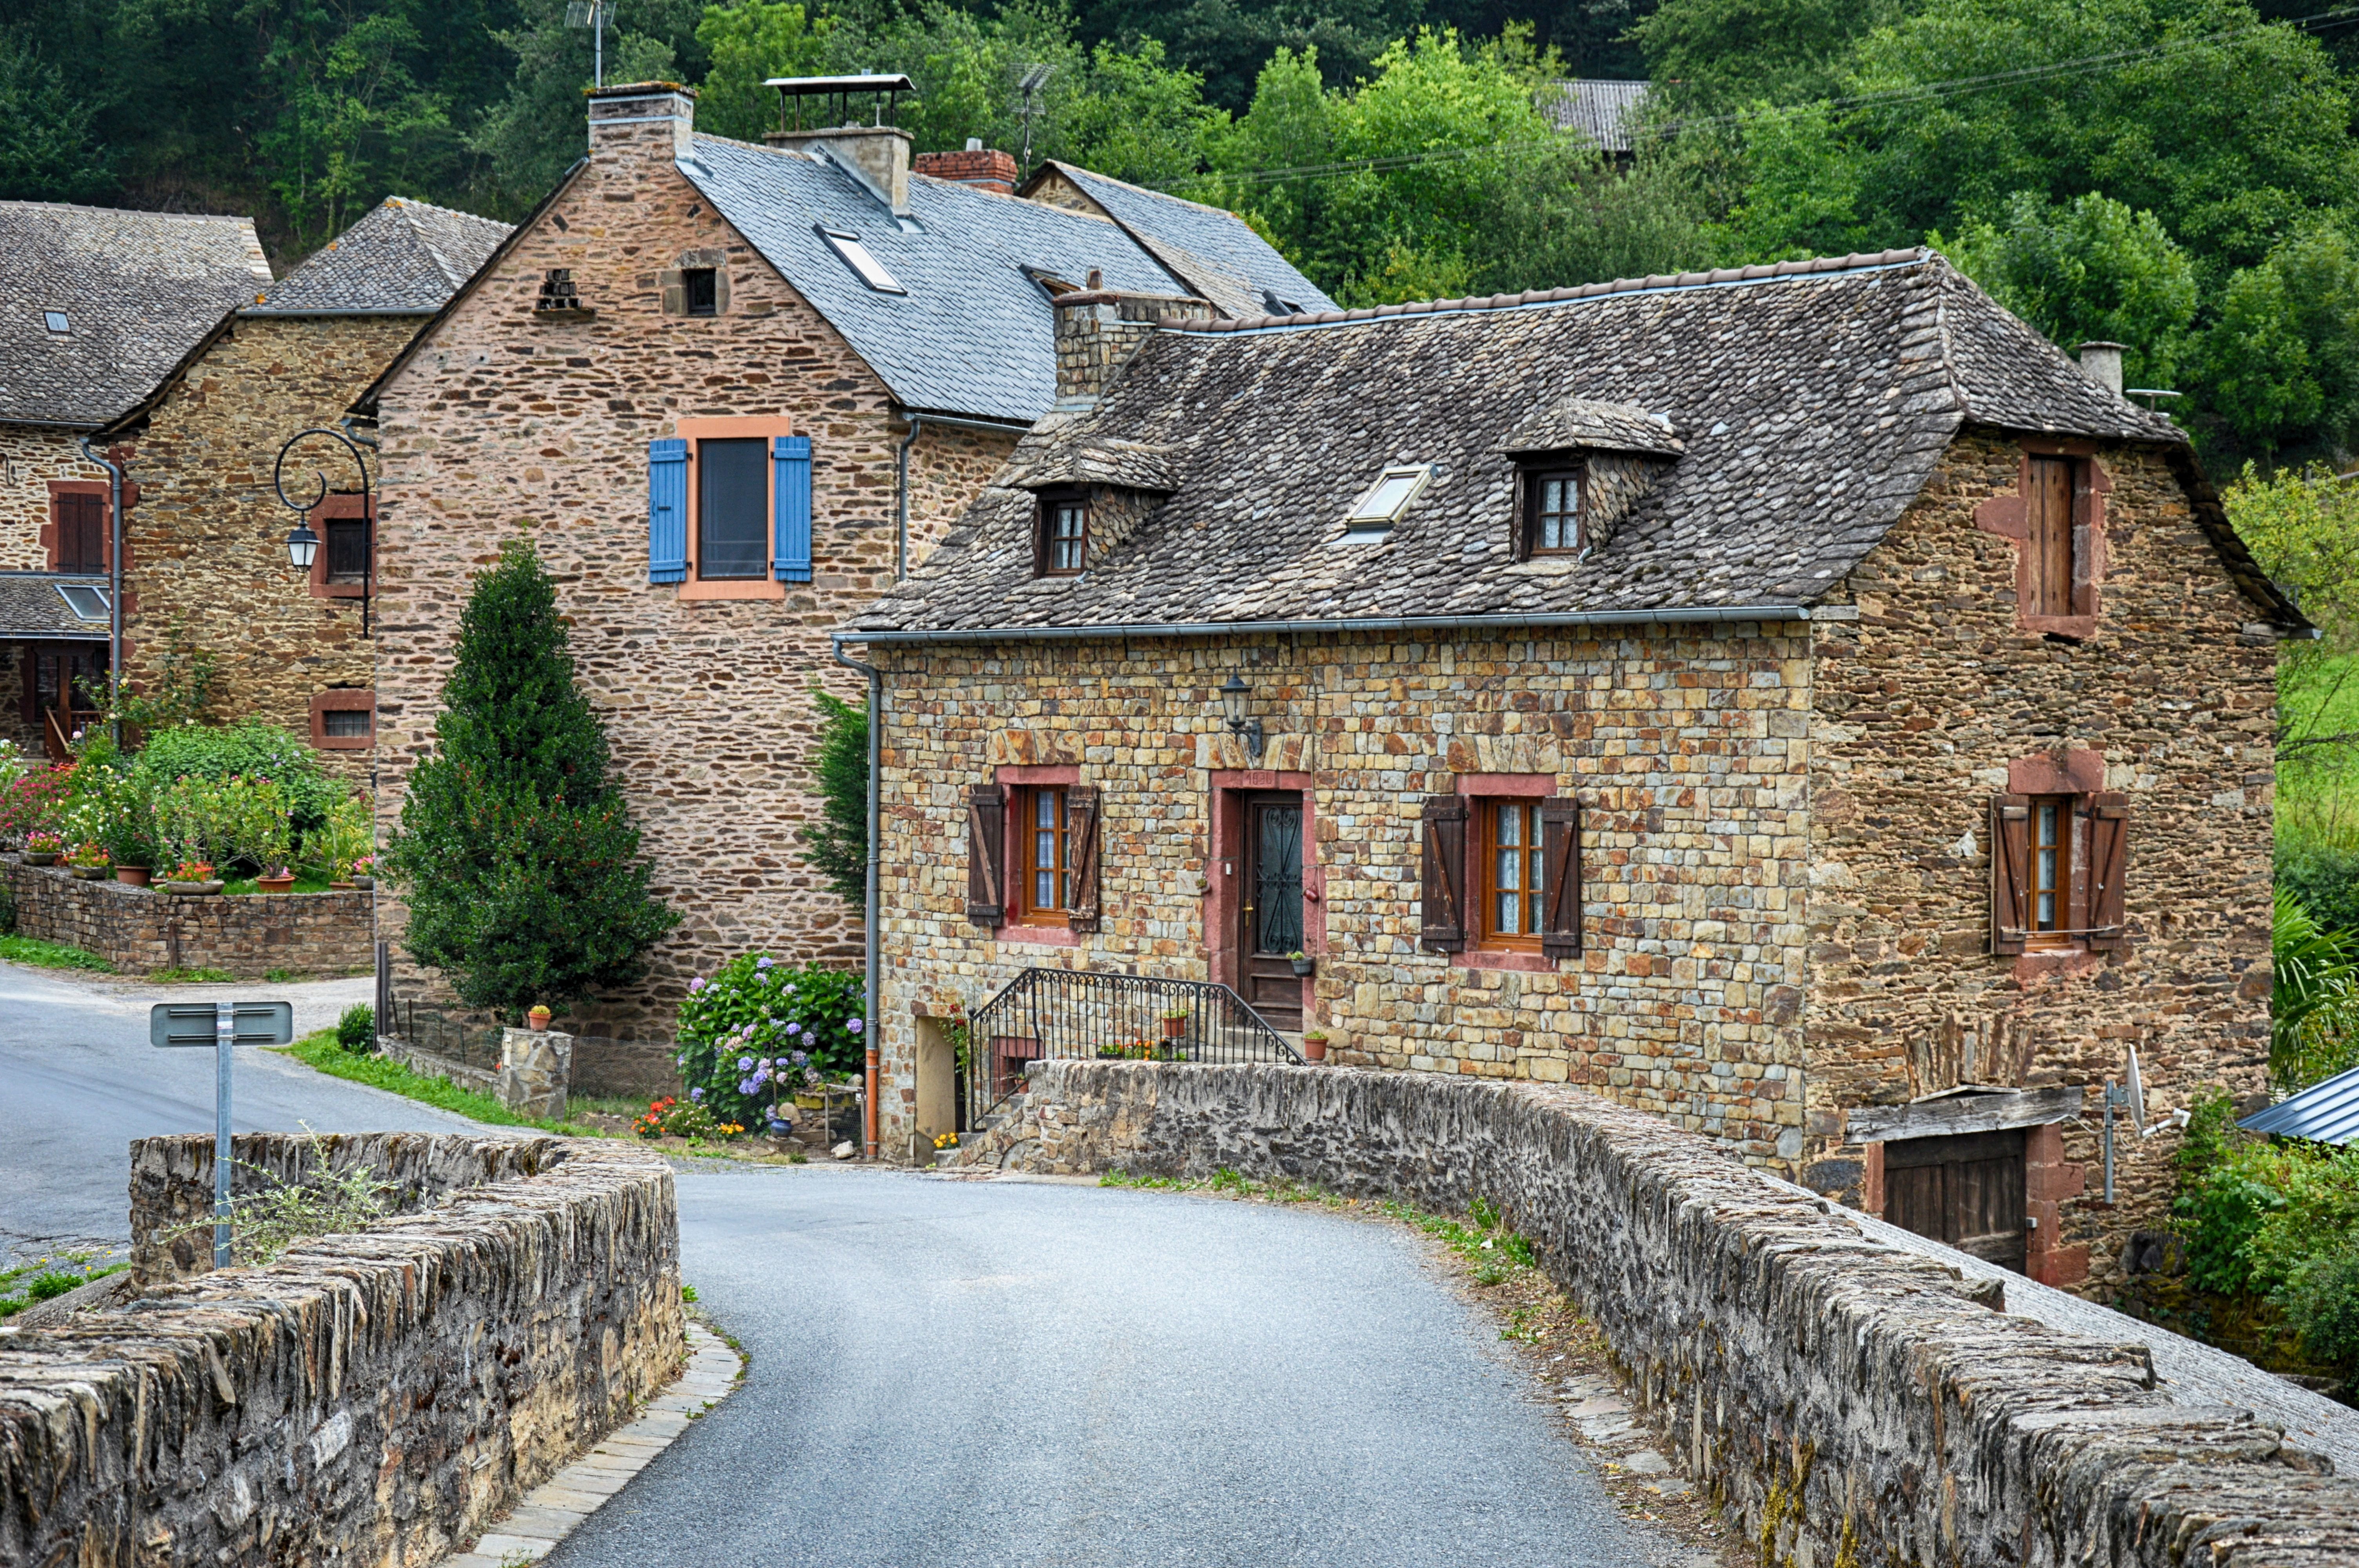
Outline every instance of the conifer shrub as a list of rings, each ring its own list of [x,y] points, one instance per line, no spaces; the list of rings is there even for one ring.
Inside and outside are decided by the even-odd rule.
[[[464,611],[431,755],[413,770],[398,828],[378,863],[409,905],[407,949],[418,962],[443,971],[466,1004],[493,1010],[515,1022],[537,1001],[560,1009],[641,979],[647,951],[679,918],[647,892],[651,871],[620,792],[608,778],[609,751],[602,723],[579,688],[552,584],[528,543],[518,542],[478,579]]]
[[[821,722],[811,770],[822,806],[819,823],[797,830],[806,849],[803,858],[849,905],[864,910],[866,901],[868,718],[865,707],[849,703],[822,690],[813,690]]]

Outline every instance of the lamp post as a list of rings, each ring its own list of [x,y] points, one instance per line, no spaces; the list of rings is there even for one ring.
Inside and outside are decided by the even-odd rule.
[[[368,466],[359,445],[345,432],[325,427],[308,427],[290,437],[282,446],[274,467],[273,485],[281,503],[299,514],[297,524],[285,538],[290,564],[299,572],[309,573],[323,540],[310,526],[310,516],[328,495],[328,482],[321,470],[313,470],[314,489],[309,500],[298,501],[289,495],[284,485],[284,467],[296,446],[308,438],[323,437],[339,444],[352,459],[360,476],[361,520],[364,531],[363,611],[362,636],[369,636],[374,563],[374,524]]]
[[[1257,716],[1248,717],[1249,686],[1234,672],[1219,690],[1224,709],[1227,730],[1243,741],[1250,759],[1257,763],[1261,758],[1266,741],[1263,722]]]

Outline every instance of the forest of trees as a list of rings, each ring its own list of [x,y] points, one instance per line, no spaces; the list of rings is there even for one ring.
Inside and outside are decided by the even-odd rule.
[[[1016,78],[1036,63],[1053,68],[1033,126],[1033,150],[1245,212],[1329,292],[1353,303],[1557,286],[1602,278],[1930,242],[2060,343],[2103,336],[2129,343],[2131,384],[2169,389],[2215,467],[2342,459],[2359,437],[2359,149],[2352,133],[2359,14],[2252,7],[2239,0],[981,0],[618,1],[605,42],[608,80],[671,79],[698,86],[701,129],[752,138],[776,121],[768,74],[865,70],[907,71],[921,90],[901,118],[923,149],[1023,143]],[[252,213],[282,267],[389,193],[516,218],[581,154],[591,37],[557,0],[20,0],[0,29],[0,196]],[[1571,75],[1652,78],[1651,122],[1635,163],[1616,164],[1553,128],[1538,107],[1547,82]]]

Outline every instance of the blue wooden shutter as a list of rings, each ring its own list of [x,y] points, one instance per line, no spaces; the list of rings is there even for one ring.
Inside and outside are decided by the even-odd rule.
[[[649,536],[649,579],[651,583],[680,583],[687,576],[688,442],[681,438],[652,440],[648,450]]]
[[[775,437],[773,448],[775,513],[774,570],[778,581],[809,583],[812,576],[811,439],[808,436]]]

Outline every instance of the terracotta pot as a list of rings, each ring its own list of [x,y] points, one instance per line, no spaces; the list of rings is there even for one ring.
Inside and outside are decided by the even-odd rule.
[[[25,864],[45,867],[54,865],[59,857],[59,851],[32,851],[28,850],[24,852],[22,858]]]
[[[114,870],[114,876],[119,882],[136,887],[148,887],[150,881],[151,868],[136,866],[116,866]]]
[[[1323,1063],[1326,1059],[1329,1043],[1324,1040],[1305,1039],[1303,1045],[1303,1051],[1306,1060],[1311,1063]]]
[[[527,1022],[530,1029],[536,1031],[545,1031],[548,1027],[552,1015],[547,1007],[536,1007],[528,1011]]]
[[[331,881],[330,885],[331,891],[355,891],[355,883],[346,881]]]
[[[255,881],[256,890],[259,893],[285,893],[291,892],[296,878],[290,873],[280,876],[257,877]]]
[[[1164,1037],[1169,1038],[1180,1038],[1185,1033],[1188,1022],[1186,1018],[1167,1018],[1161,1020]]]

